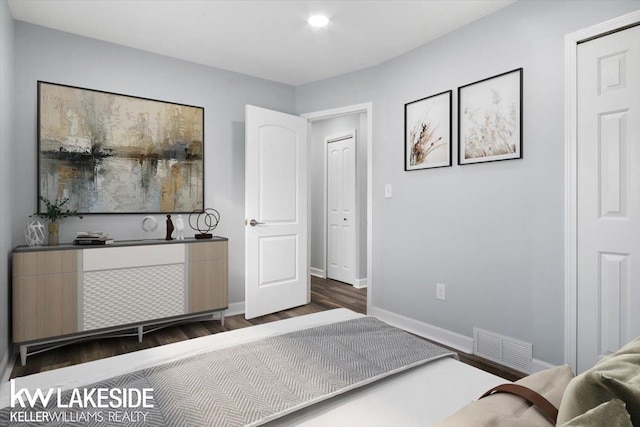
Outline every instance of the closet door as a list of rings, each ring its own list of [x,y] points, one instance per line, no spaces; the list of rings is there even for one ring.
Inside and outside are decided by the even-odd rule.
[[[615,351],[640,333],[640,27],[635,27],[583,43],[578,48],[578,134],[577,145],[578,201],[577,352],[577,371],[581,372],[592,366],[601,358]]]
[[[355,271],[356,253],[356,148],[354,135],[352,134],[348,137],[327,142],[327,277],[336,280],[353,285],[355,284],[356,275]]]

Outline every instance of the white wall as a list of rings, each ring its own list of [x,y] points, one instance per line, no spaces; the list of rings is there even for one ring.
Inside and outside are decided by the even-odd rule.
[[[311,236],[311,243],[310,266],[314,271],[323,271],[326,275],[326,253],[325,242],[326,208],[324,199],[325,189],[324,175],[326,160],[325,138],[334,135],[356,129],[357,195],[358,202],[361,208],[359,215],[360,226],[359,233],[359,242],[360,260],[356,274],[357,279],[366,278],[366,202],[367,176],[366,172],[367,162],[367,139],[366,130],[367,126],[366,113],[359,113],[311,122],[310,145],[310,176]]]
[[[229,303],[244,302],[244,105],[251,104],[284,112],[294,112],[294,87],[112,44],[57,31],[21,22],[15,22],[15,48],[16,71],[15,82],[15,133],[13,162],[15,166],[14,181],[21,184],[10,200],[13,212],[11,245],[25,244],[22,230],[30,214],[36,210],[37,179],[36,166],[36,124],[37,80],[41,80],[205,107],[205,206],[217,209],[221,214],[221,222],[214,234],[229,237]],[[103,230],[118,240],[165,236],[165,227],[160,225],[154,236],[146,236],[139,226],[144,215],[87,215],[82,221],[74,217],[61,222],[61,242],[70,242],[79,230]],[[159,223],[163,225],[162,217],[158,215]]]
[[[373,306],[470,337],[475,326],[533,343],[534,358],[556,364],[563,363],[564,329],[564,35],[640,8],[639,1],[519,1],[512,5],[412,51],[377,66],[296,88],[296,107],[299,114],[366,102],[373,102]],[[450,89],[454,90],[453,141],[457,141],[457,87],[519,67],[524,67],[524,159],[410,172],[403,171],[403,107],[405,103]],[[435,299],[435,285],[438,281],[447,285],[447,300],[443,302]],[[385,200],[383,188],[386,183],[393,184],[393,198]]]
[[[10,304],[10,266],[12,214],[11,204],[12,190],[12,160],[11,155],[13,148],[12,113],[13,112],[12,93],[14,77],[13,71],[14,63],[14,23],[6,0],[0,0],[0,359],[0,375],[9,354]]]

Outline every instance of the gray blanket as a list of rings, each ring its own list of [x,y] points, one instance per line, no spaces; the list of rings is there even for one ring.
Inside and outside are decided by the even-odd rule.
[[[453,353],[369,316],[294,332],[207,353],[112,378],[86,387],[87,390],[104,388],[135,389],[152,388],[152,408],[103,408],[83,407],[60,408],[50,402],[47,408],[38,403],[32,408],[5,408],[0,411],[0,425],[101,426],[237,426],[261,424],[312,404],[393,374],[447,356],[458,357]],[[61,393],[62,402],[70,402],[73,390]]]

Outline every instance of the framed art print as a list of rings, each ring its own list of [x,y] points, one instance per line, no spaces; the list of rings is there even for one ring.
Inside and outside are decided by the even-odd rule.
[[[405,162],[405,171],[409,171],[450,166],[452,165],[451,119],[452,113],[452,91],[450,90],[405,104],[405,136],[404,140]]]
[[[45,208],[40,196],[52,201],[65,196],[69,199],[68,208],[83,214],[138,213],[185,213],[204,208],[204,108],[38,81],[38,199],[40,212]]]
[[[466,164],[522,158],[522,137],[523,69],[521,68],[463,86],[458,88],[458,164],[462,165]]]

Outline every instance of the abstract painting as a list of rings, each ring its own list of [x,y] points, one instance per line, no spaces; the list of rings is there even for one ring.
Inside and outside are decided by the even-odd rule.
[[[465,164],[522,158],[522,135],[523,69],[521,68],[463,86],[458,88],[458,164]]]
[[[204,108],[38,81],[38,195],[50,200],[65,197],[69,198],[69,208],[85,214],[136,213],[183,213],[204,208]],[[44,203],[39,203],[39,211],[43,209]]]
[[[452,162],[451,121],[451,101],[452,91],[450,90],[405,104],[405,171],[451,166]]]

